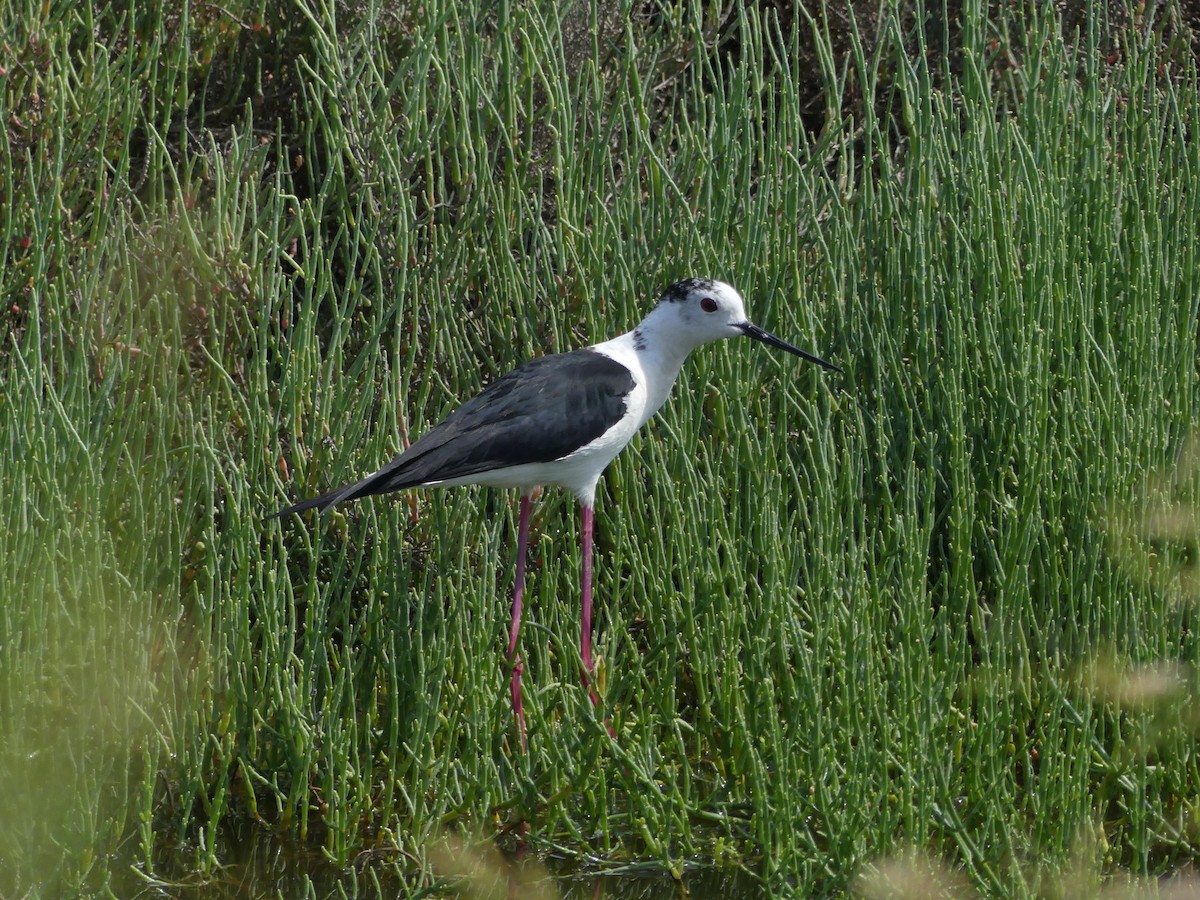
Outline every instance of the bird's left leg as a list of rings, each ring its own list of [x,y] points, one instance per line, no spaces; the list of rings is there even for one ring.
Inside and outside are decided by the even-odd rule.
[[[582,555],[581,646],[581,656],[584,667],[583,678],[593,704],[599,706],[599,698],[591,682],[594,675],[594,665],[592,655],[592,594],[594,509],[585,503],[582,507],[582,522],[581,533]]]
[[[526,747],[526,731],[522,696],[521,679],[523,663],[517,650],[521,619],[531,505],[531,492],[522,494],[520,506],[514,591],[508,653],[508,658],[512,666],[511,687],[512,705],[518,724],[522,748]]]

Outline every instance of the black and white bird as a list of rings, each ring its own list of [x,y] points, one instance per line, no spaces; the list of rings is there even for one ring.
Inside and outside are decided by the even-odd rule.
[[[729,283],[693,277],[670,285],[644,320],[630,332],[587,348],[532,359],[487,386],[375,473],[362,480],[283,509],[269,518],[320,507],[323,512],[342,502],[414,487],[476,484],[519,489],[521,495],[514,593],[508,652],[512,665],[511,694],[523,744],[525,735],[521,688],[522,663],[517,653],[532,495],[543,485],[558,485],[574,493],[582,507],[582,584],[581,651],[584,682],[594,703],[598,700],[591,683],[594,667],[591,647],[593,506],[600,474],[667,400],[688,352],[707,342],[744,335],[835,371],[841,369],[774,336],[747,320],[742,296]]]

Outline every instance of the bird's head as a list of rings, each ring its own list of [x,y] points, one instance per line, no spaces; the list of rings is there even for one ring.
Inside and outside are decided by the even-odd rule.
[[[701,278],[688,278],[674,283],[665,290],[652,314],[661,332],[669,333],[672,339],[690,349],[707,342],[742,335],[781,349],[831,370],[841,371],[839,368],[782,340],[750,322],[746,314],[743,298],[735,288],[724,282]]]

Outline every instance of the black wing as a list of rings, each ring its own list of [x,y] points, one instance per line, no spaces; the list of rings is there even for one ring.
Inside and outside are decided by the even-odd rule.
[[[356,483],[304,501],[273,514],[271,518],[320,506],[324,510],[339,502],[528,463],[549,462],[566,456],[599,437],[626,414],[626,397],[636,385],[629,369],[612,359],[589,348],[531,360],[492,383],[377,472]]]

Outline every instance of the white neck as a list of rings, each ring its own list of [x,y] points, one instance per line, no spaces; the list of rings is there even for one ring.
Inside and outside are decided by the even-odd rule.
[[[702,341],[693,344],[680,340],[680,333],[665,326],[665,317],[655,315],[656,310],[650,313],[636,329],[590,348],[608,356],[627,366],[646,390],[646,402],[638,423],[639,427],[655,414],[669,396],[682,365],[690,351]]]

